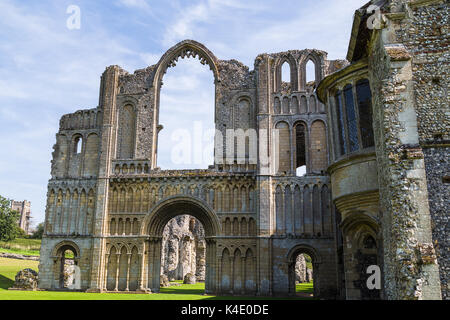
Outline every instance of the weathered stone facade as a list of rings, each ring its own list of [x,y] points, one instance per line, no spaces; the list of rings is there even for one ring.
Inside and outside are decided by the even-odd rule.
[[[347,60],[329,61],[325,52],[317,50],[294,50],[273,54],[261,54],[256,58],[253,72],[239,62],[218,60],[203,44],[190,40],[182,41],[167,51],[157,64],[130,74],[117,66],[108,66],[101,79],[99,107],[62,117],[52,162],[52,177],[49,183],[45,233],[42,244],[40,266],[40,288],[55,289],[63,286],[61,267],[66,249],[72,251],[81,274],[81,289],[95,292],[114,291],[159,292],[162,259],[174,259],[177,245],[164,238],[164,228],[171,219],[181,215],[192,215],[203,225],[205,240],[205,293],[248,295],[286,295],[295,293],[297,257],[304,253],[312,258],[315,296],[326,298],[369,299],[437,299],[448,296],[448,218],[444,196],[448,188],[448,125],[448,78],[444,66],[448,59],[448,49],[444,45],[448,6],[441,1],[411,1],[378,1],[383,19],[392,23],[376,30],[364,26],[370,17],[366,6],[356,12]],[[168,67],[174,67],[178,58],[193,57],[210,66],[215,80],[215,124],[217,129],[214,164],[204,170],[160,170],[157,165],[159,98],[163,75]],[[231,148],[237,141],[226,136],[229,130],[246,130],[250,142],[254,131],[256,144],[244,142],[244,153]],[[368,266],[381,266],[382,288],[367,288]],[[315,81],[306,83],[306,65],[309,60],[315,64]],[[290,66],[290,83],[282,82],[282,67],[285,62]],[[434,40],[435,51],[420,45],[422,34],[426,42]],[[306,175],[297,176],[297,169],[306,166]],[[440,13],[441,21],[426,17]],[[186,267],[198,259],[188,256]],[[436,34],[427,34],[428,22]],[[192,245],[190,237],[183,245]]]

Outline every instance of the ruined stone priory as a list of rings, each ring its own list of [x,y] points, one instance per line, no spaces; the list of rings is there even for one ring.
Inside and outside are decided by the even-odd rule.
[[[21,229],[27,234],[30,234],[31,230],[30,230],[31,210],[31,202],[26,200],[22,201],[19,201],[11,200],[10,205],[11,209],[14,211],[18,212],[20,217],[19,218],[18,224]]]
[[[450,169],[449,50],[448,0],[376,0],[355,11],[346,60],[328,60],[326,52],[314,49],[258,54],[251,69],[236,60],[221,60],[202,44],[187,39],[171,47],[155,65],[130,73],[117,66],[107,67],[101,77],[98,107],[62,116],[56,137],[48,189],[45,228],[39,266],[39,288],[52,290],[65,289],[64,276],[65,251],[72,251],[81,273],[80,289],[89,292],[158,292],[160,287],[162,239],[165,225],[174,217],[185,214],[195,217],[203,225],[205,238],[205,293],[217,295],[289,296],[295,294],[295,263],[298,255],[307,254],[312,258],[315,297],[327,299],[449,299],[450,251],[449,247]],[[252,162],[250,147],[230,161],[218,156],[225,149],[215,148],[216,159],[207,170],[160,170],[157,162],[160,101],[160,92],[165,71],[183,58],[196,58],[211,68],[215,87],[215,127],[220,132],[235,128],[257,133],[257,160]],[[306,66],[310,61],[315,65],[314,81],[307,81]],[[289,65],[290,82],[283,82],[283,64]],[[216,138],[216,146],[235,144],[234,140]],[[306,174],[296,174],[303,167]]]

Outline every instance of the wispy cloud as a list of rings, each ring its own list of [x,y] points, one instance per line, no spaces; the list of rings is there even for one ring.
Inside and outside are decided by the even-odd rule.
[[[121,0],[117,1],[118,4],[123,6],[141,9],[150,9],[150,5],[144,0]]]

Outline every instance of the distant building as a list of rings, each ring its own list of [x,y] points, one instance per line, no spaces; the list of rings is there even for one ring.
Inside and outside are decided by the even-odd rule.
[[[20,201],[16,201],[12,200],[11,203],[11,209],[20,213],[19,227],[25,231],[28,235],[29,231],[30,224],[31,214],[31,202],[27,201],[28,200]]]

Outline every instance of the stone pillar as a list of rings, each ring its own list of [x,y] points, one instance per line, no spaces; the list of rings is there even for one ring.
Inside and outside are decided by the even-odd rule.
[[[230,280],[230,288],[231,294],[234,294],[234,280],[235,276],[234,259],[234,254],[230,253],[229,259],[230,267],[231,265]]]
[[[129,291],[129,287],[130,273],[131,254],[132,253],[127,253],[128,257],[127,266],[127,278],[126,287],[125,291]]]
[[[216,293],[218,287],[217,281],[218,283],[217,273],[217,269],[219,265],[216,262],[216,258],[215,241],[207,238],[206,243],[206,261],[205,284],[205,293]]]
[[[111,159],[115,152],[114,134],[115,130],[114,126],[116,115],[116,97],[118,90],[118,81],[120,70],[119,66],[111,66],[106,69],[101,78],[99,107],[103,112],[103,117],[100,154],[99,167],[99,172],[97,182],[95,214],[94,213],[93,238],[91,260],[91,272],[89,292],[97,292],[101,290],[101,282],[104,259],[103,259],[105,247],[104,237],[107,211],[107,204],[109,184],[108,180],[110,172]]]
[[[105,265],[104,280],[103,282],[104,284],[101,291],[107,291],[108,272],[108,265],[109,255],[107,252],[105,255]]]
[[[217,278],[217,286],[218,284],[217,290],[218,294],[221,294],[222,292],[222,271],[222,258],[221,256],[217,256],[216,260],[217,262],[218,271]]]
[[[240,269],[241,277],[241,294],[245,294],[245,284],[246,280],[245,276],[245,270],[246,260],[245,255],[246,254],[242,255],[240,259],[241,259],[241,271]]]
[[[142,246],[140,257],[140,264],[139,275],[140,273],[138,287],[140,292],[147,292],[149,291],[147,282],[145,277],[146,273],[146,263],[145,265],[146,258],[145,254],[146,250],[150,250],[148,248],[147,241],[144,241],[143,245]]]
[[[402,45],[384,44],[381,39],[392,37],[399,31],[389,28],[382,31],[385,35],[375,42],[374,53],[369,60],[369,73],[372,90],[373,115],[380,195],[381,224],[383,228],[384,264],[384,296],[388,299],[441,299],[438,267],[431,235],[431,225],[423,153],[419,143],[413,86],[414,84],[410,52]]]
[[[114,291],[118,291],[118,282],[120,267],[120,260],[121,254],[120,252],[116,254],[116,264],[115,281],[115,286]]]
[[[149,242],[148,255],[148,286],[152,292],[159,292],[160,288],[160,275],[161,265],[160,267],[161,259],[161,245],[162,241],[161,237],[152,237]]]

